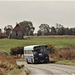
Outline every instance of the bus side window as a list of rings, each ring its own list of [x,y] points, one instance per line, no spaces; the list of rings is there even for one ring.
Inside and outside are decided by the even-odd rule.
[[[26,53],[26,51],[24,50],[25,55]]]
[[[34,52],[33,49],[32,52]]]

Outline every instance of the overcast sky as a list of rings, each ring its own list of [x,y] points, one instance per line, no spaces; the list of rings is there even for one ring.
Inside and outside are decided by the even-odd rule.
[[[16,24],[17,21],[18,23],[25,20],[27,21],[31,21],[32,22],[34,27],[35,27],[35,31],[36,33],[39,28],[39,25],[45,23],[45,24],[49,24],[51,26],[49,27],[54,26],[55,26],[56,23],[62,24],[64,27],[75,27],[75,1],[59,1],[61,2],[57,1],[0,1],[0,28],[2,28],[6,26],[7,25],[12,25],[14,27]]]

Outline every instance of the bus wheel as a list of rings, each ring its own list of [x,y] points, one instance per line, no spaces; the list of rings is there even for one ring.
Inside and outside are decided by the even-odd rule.
[[[26,60],[27,64],[29,64],[28,59]]]
[[[31,63],[34,64],[33,59],[31,59]]]

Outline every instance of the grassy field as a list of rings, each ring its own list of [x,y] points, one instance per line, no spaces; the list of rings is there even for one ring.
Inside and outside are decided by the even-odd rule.
[[[58,38],[59,39],[53,38],[44,38],[46,39],[42,38],[33,38],[35,39],[32,38],[30,39],[23,40],[9,39],[0,39],[0,50],[7,51],[9,53],[11,48],[18,47],[16,46],[21,46],[34,45],[48,44],[54,45],[53,46],[56,48],[64,48],[73,46],[74,48],[75,44],[75,39],[70,39],[62,38],[64,39]]]

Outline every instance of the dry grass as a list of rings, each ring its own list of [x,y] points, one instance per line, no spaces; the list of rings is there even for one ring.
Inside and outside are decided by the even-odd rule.
[[[61,38],[67,38],[74,39],[75,37],[74,35],[48,35],[46,36],[24,36],[24,39],[37,38],[58,38],[56,39]]]
[[[15,67],[16,63],[16,60],[11,57],[9,57],[4,54],[0,54],[0,75],[2,74],[3,75],[4,72],[10,70],[11,70]]]
[[[71,60],[75,59],[75,50],[73,48],[72,50],[70,49],[71,50],[66,49],[64,50],[57,50],[55,54],[57,56],[58,60],[63,60],[63,59],[67,60]]]
[[[70,50],[66,49],[61,49],[63,50],[55,50],[55,53],[51,54],[50,55],[50,61],[53,62],[57,63],[58,64],[71,65],[75,65],[75,49],[68,49]]]
[[[55,50],[55,53],[51,54],[50,53],[50,58],[53,60],[59,61],[66,60],[71,60],[69,61],[75,60],[75,49],[63,49],[61,50]]]

